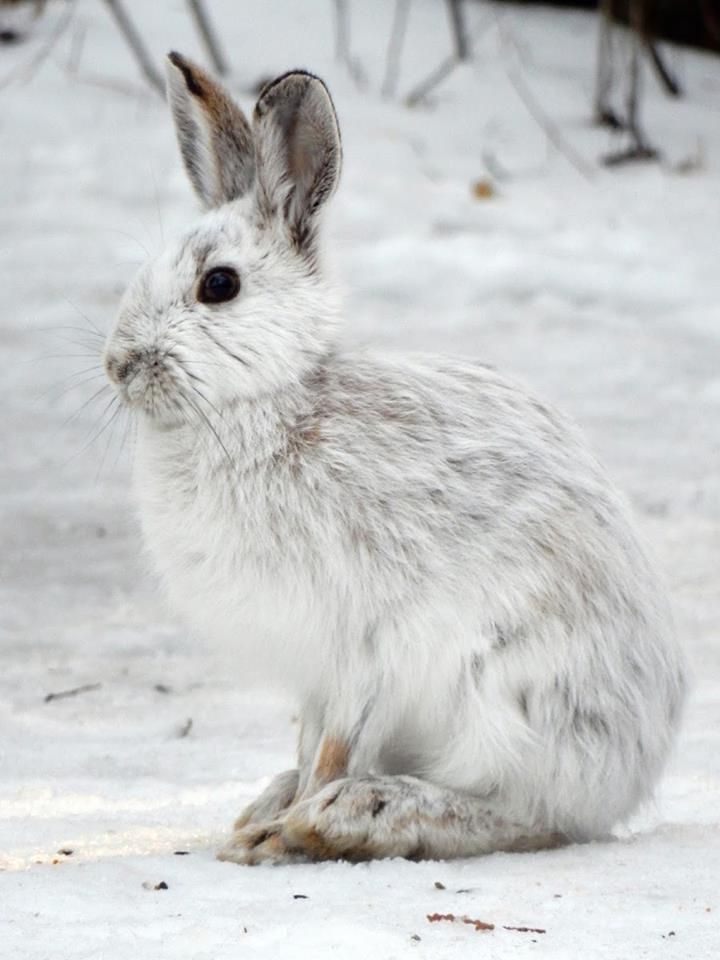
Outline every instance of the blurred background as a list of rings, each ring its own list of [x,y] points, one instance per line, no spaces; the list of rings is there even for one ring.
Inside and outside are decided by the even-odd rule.
[[[715,0],[614,0],[543,5],[481,0],[80,0],[0,1],[0,525],[0,883],[12,956],[43,956],[50,930],[59,957],[100,956],[112,924],[116,955],[229,958],[246,928],[249,956],[320,956],[334,944],[344,957],[403,956],[427,909],[476,909],[437,899],[437,867],[409,864],[252,874],[211,860],[234,816],[270,775],[293,764],[293,708],[263,691],[245,691],[231,659],[173,621],[143,559],[131,494],[133,423],[114,405],[98,359],[123,290],[137,268],[196,215],[163,96],[163,57],[176,48],[219,74],[247,110],[266,78],[302,66],[326,78],[335,99],[344,138],[345,169],[328,221],[328,264],[346,293],[345,341],[390,350],[418,349],[477,356],[517,377],[575,417],[628,497],[671,591],[677,623],[695,666],[696,682],[681,741],[654,810],[644,813],[621,844],[520,859],[494,857],[493,867],[445,865],[442,872],[464,889],[480,883],[486,913],[515,905],[528,921],[562,932],[547,956],[654,956],[661,938],[676,930],[688,957],[711,956],[720,863],[720,319],[720,4]],[[464,942],[423,927],[419,956],[463,956]],[[301,881],[317,897],[290,921],[275,912]],[[141,888],[161,879],[184,892],[182,905]]]

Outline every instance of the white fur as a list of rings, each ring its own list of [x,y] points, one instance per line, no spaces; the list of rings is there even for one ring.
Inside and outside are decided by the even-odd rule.
[[[145,270],[127,295],[106,352],[109,369],[133,351],[141,358],[121,394],[140,411],[136,479],[145,539],[175,607],[196,630],[232,645],[247,672],[290,691],[302,708],[304,731],[299,760],[301,788],[309,783],[315,750],[324,733],[353,744],[347,776],[410,775],[414,798],[426,780],[429,804],[439,788],[470,793],[526,834],[560,833],[579,840],[602,835],[649,797],[670,749],[684,696],[684,669],[662,588],[634,534],[626,507],[570,422],[491,369],[465,360],[420,356],[397,358],[344,353],[335,348],[335,299],[317,268],[291,248],[282,222],[262,219],[252,194],[207,213],[190,233]],[[195,302],[199,257],[205,266],[232,264],[241,276],[242,290],[236,301],[212,307]],[[496,838],[457,840],[457,822],[451,842],[441,826],[422,850],[444,856],[508,846],[506,824]],[[377,840],[372,855],[396,851]]]

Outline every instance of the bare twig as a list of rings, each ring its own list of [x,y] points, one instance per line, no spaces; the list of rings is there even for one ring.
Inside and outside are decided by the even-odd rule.
[[[164,83],[155,67],[139,33],[120,0],[104,0],[104,1],[130,48],[143,74],[152,87],[164,98],[165,94]]]
[[[503,166],[494,153],[489,150],[483,150],[482,155],[482,159],[486,169],[493,178],[498,181],[509,180],[511,175],[507,168]]]
[[[679,96],[681,92],[679,84],[666,67],[658,49],[648,30],[648,0],[628,0],[628,28],[623,31],[629,46],[629,62],[624,116],[619,115],[612,107],[610,100],[614,66],[613,59],[614,36],[618,28],[613,24],[614,0],[601,0],[600,11],[600,28],[598,52],[598,68],[595,103],[595,120],[617,131],[627,131],[631,139],[630,145],[603,157],[602,162],[607,166],[614,166],[633,161],[644,161],[658,158],[659,152],[648,143],[641,126],[640,113],[643,55],[647,52],[663,85],[672,96]]]
[[[217,73],[225,77],[229,72],[227,62],[222,52],[215,32],[204,4],[201,0],[187,0],[190,10],[207,52]]]
[[[179,731],[178,736],[180,738],[187,738],[191,731],[193,726],[193,722],[192,718],[188,718]]]
[[[135,85],[126,82],[122,80],[97,74],[83,73],[76,76],[75,81],[81,84],[103,88],[123,95],[141,99],[147,99],[147,90],[145,86]]]
[[[426,915],[429,922],[434,923],[441,921],[456,922],[472,926],[477,932],[492,931],[495,929],[495,924],[472,918],[465,916],[457,916],[451,913],[444,914],[436,913]]]
[[[682,96],[682,89],[678,80],[669,70],[662,58],[660,51],[655,41],[648,37],[646,40],[646,47],[652,63],[659,78],[666,91],[670,96],[677,97]]]
[[[639,128],[638,109],[641,74],[640,54],[641,50],[641,25],[640,4],[634,0],[630,0],[629,14],[631,30],[630,39],[630,74],[628,88],[626,109],[627,127],[639,145],[643,141]]]
[[[458,54],[458,37],[453,32],[454,47],[453,52],[440,63],[427,77],[410,90],[405,99],[406,106],[414,106],[427,97],[429,93],[453,72],[456,67],[468,58],[471,44],[467,37],[467,33],[463,20],[461,30],[465,39],[461,41],[461,49],[467,51],[467,55],[463,54],[463,59]],[[475,34],[476,41],[492,24],[494,18],[488,17],[481,25]]]
[[[97,690],[101,688],[101,683],[95,683],[78,686],[64,691],[47,693],[43,702],[48,703],[59,699],[63,699],[72,697]]]
[[[470,52],[470,46],[464,11],[462,5],[462,0],[446,0],[447,8],[450,20],[451,30],[455,47],[455,55],[458,61],[463,61],[469,58]]]
[[[335,13],[335,58],[340,62],[345,62],[349,55],[349,12],[347,6],[346,0],[333,0],[333,4]]]
[[[614,43],[614,35],[612,17],[612,0],[600,0],[598,12],[598,45],[596,57],[596,80],[594,114],[597,123],[613,126],[614,114],[610,106],[610,97],[613,75]]]
[[[558,127],[549,117],[531,91],[519,70],[508,66],[507,74],[518,95],[535,121],[542,128],[549,140],[583,177],[589,180],[594,177],[594,170],[585,160],[569,143],[562,135]]]
[[[335,56],[337,60],[345,65],[349,74],[358,88],[362,88],[365,84],[366,79],[365,74],[358,60],[352,56],[350,46],[350,19],[349,8],[347,0],[333,0],[335,28]]]
[[[459,62],[454,52],[438,65],[425,79],[415,86],[405,98],[405,104],[408,106],[415,106],[427,96],[429,92],[437,86],[448,76],[452,73]]]
[[[46,41],[34,56],[4,77],[0,83],[0,90],[10,86],[15,82],[28,82],[50,55],[70,25],[74,13],[77,0],[69,0],[62,17],[59,18],[55,27]]]
[[[383,81],[381,90],[382,96],[389,97],[394,95],[397,85],[400,61],[405,39],[410,4],[410,0],[395,0],[393,19],[386,57],[385,75]]]
[[[594,170],[585,160],[565,139],[557,126],[548,115],[530,89],[519,68],[506,64],[505,69],[508,77],[516,92],[533,118],[545,133],[548,139],[578,172],[586,179],[591,180],[594,175]],[[503,21],[496,12],[497,24],[501,42],[507,50],[511,45],[517,53],[517,43]]]
[[[78,71],[86,37],[87,29],[84,23],[78,23],[74,29],[71,37],[70,48],[67,61],[66,68],[69,74],[76,75]]]
[[[623,165],[628,163],[649,161],[658,159],[659,155],[658,151],[652,147],[641,143],[635,143],[625,149],[605,155],[602,159],[602,163],[608,167],[614,167]]]
[[[640,94],[642,78],[642,64],[641,59],[646,31],[646,23],[647,5],[646,0],[631,0],[629,8],[630,37],[631,47],[630,77],[628,87],[627,110],[627,128],[634,141],[630,148],[612,157],[605,157],[606,165],[613,162],[617,164],[626,160],[646,160],[658,158],[658,151],[648,143],[641,127],[640,116]]]

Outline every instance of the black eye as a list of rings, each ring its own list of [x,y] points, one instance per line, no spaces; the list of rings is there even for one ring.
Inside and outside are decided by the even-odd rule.
[[[201,281],[198,293],[198,300],[204,303],[221,303],[234,299],[240,291],[240,279],[236,271],[230,267],[213,268],[205,274]]]

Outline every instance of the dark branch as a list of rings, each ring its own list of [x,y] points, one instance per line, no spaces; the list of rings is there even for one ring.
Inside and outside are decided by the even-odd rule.
[[[458,61],[463,61],[469,58],[470,54],[470,46],[464,11],[462,5],[462,0],[446,0],[448,13],[455,47],[455,55]]]
[[[80,695],[84,693],[95,691],[101,688],[101,683],[95,683],[93,684],[88,684],[73,688],[64,691],[48,693],[44,698],[44,702],[47,703],[60,699],[68,698]]]
[[[229,73],[228,66],[219,44],[216,33],[210,21],[209,16],[202,0],[187,0],[190,10],[203,43],[216,71],[219,75],[224,76]]]
[[[682,89],[677,79],[669,70],[665,64],[656,43],[652,39],[648,38],[646,42],[647,49],[652,63],[660,80],[665,88],[668,94],[674,97],[678,97],[682,96]]]
[[[104,0],[104,1],[137,61],[141,71],[147,80],[161,96],[165,96],[164,84],[152,61],[139,33],[120,0]]]

